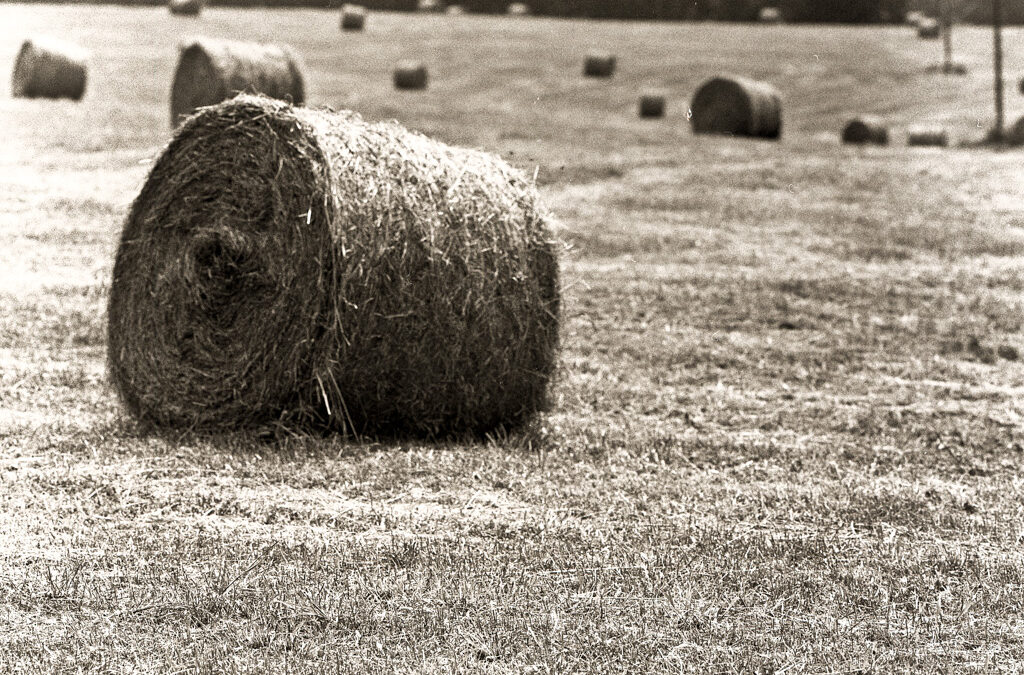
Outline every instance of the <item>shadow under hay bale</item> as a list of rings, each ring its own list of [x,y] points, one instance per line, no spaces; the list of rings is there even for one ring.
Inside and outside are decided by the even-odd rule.
[[[203,9],[204,4],[202,0],[169,0],[168,4],[168,8],[171,14],[187,16],[198,16]]]
[[[340,23],[340,29],[347,31],[360,31],[364,29],[367,16],[367,10],[364,6],[347,4],[342,7]]]
[[[184,118],[198,108],[219,103],[241,92],[262,94],[301,105],[305,102],[305,89],[301,63],[295,53],[288,46],[212,39],[194,39],[181,45],[181,51],[171,90],[171,125],[176,127]]]
[[[934,125],[916,125],[908,128],[907,133],[907,146],[938,147],[946,147],[949,143],[949,139],[947,131],[940,126]]]
[[[760,23],[769,24],[779,24],[783,23],[783,15],[780,9],[775,7],[763,7],[759,12],[758,19]]]
[[[887,145],[889,141],[889,135],[888,128],[884,120],[880,117],[872,115],[862,115],[851,120],[845,125],[841,137],[844,144],[864,144]]]
[[[639,103],[639,116],[642,118],[659,118],[664,117],[666,110],[666,99],[664,95],[653,93],[645,93],[640,96]]]
[[[393,83],[395,88],[401,90],[423,90],[427,88],[428,84],[428,70],[424,63],[416,61],[403,61],[396,65],[393,74]]]
[[[11,80],[12,95],[17,98],[67,98],[78,101],[84,94],[87,78],[87,63],[88,53],[84,49],[74,44],[48,37],[37,37],[24,41],[16,57]]]
[[[529,16],[531,13],[531,9],[527,4],[520,2],[516,2],[509,4],[506,11],[509,16]]]
[[[584,75],[588,77],[608,78],[613,76],[616,66],[616,56],[608,53],[591,53],[586,56],[584,64]]]
[[[937,19],[929,17],[923,17],[919,22],[917,26],[917,34],[920,39],[938,39],[941,35],[941,26]]]
[[[109,376],[131,414],[158,426],[226,430],[272,422],[362,434],[440,436],[515,426],[545,407],[557,351],[560,297],[557,253],[533,182],[495,156],[479,151],[450,147],[390,123],[367,123],[353,113],[310,110],[263,97],[242,96],[189,117],[155,164],[126,221],[115,260],[108,307]]]
[[[741,77],[714,77],[702,84],[693,97],[691,104],[692,117],[691,122],[694,134],[721,134],[774,139],[780,138],[782,127],[782,114],[781,99],[776,89],[770,84]]]

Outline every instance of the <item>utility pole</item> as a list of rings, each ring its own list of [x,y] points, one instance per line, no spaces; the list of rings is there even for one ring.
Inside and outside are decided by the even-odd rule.
[[[992,141],[1001,141],[1003,137],[1004,120],[1003,97],[1003,60],[1001,30],[1002,26],[1001,0],[993,0],[994,58],[994,71],[995,105],[996,121],[992,133]]]
[[[941,19],[943,35],[944,60],[943,65],[943,72],[950,75],[952,71],[952,37],[953,11],[951,5],[952,0],[943,0],[942,4]]]

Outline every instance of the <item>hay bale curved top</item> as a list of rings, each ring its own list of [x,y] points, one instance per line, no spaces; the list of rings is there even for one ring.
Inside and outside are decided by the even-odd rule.
[[[440,435],[515,425],[545,406],[547,383],[554,369],[559,317],[558,261],[534,184],[498,158],[483,152],[450,147],[390,123],[367,123],[353,113],[303,109],[262,97],[242,96],[189,117],[155,164],[126,221],[115,261],[108,308],[109,372],[129,411],[155,424],[217,430],[275,421],[377,434]]]
[[[873,115],[862,115],[852,119],[847,123],[842,132],[842,142],[853,144],[871,144],[884,145],[888,144],[889,138],[888,128],[883,118]]]
[[[777,90],[770,84],[741,77],[714,77],[702,84],[693,97],[691,104],[692,117],[691,122],[694,133],[726,134],[774,139],[780,137],[782,128],[781,99]]]
[[[31,98],[39,97],[80,99],[84,94],[87,78],[87,64],[88,52],[79,46],[69,42],[48,37],[34,37],[23,42],[16,58],[11,80],[13,96]]]
[[[168,8],[171,14],[191,16],[197,16],[201,13],[204,4],[203,0],[169,0],[168,4]]]
[[[171,122],[174,127],[197,108],[221,102],[241,92],[262,94],[301,105],[305,102],[305,87],[300,60],[289,46],[202,38],[186,41],[180,47],[180,55],[172,86],[171,97]]]
[[[367,16],[367,9],[363,6],[351,4],[346,4],[342,7],[340,23],[340,28],[349,31],[358,31],[364,28]]]

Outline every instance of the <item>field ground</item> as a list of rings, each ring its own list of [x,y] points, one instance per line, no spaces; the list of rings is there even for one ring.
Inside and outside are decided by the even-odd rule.
[[[904,29],[641,24],[373,15],[364,34],[340,34],[335,12],[211,9],[198,20],[170,17],[164,9],[0,5],[0,91],[22,38],[35,33],[66,35],[94,51],[84,102],[0,101],[0,573],[0,672],[888,672],[1016,672],[1024,661],[1024,177],[1021,154],[974,149],[916,150],[902,147],[902,128],[914,121],[945,122],[961,142],[981,137],[990,120],[989,36],[978,28],[957,31],[957,57],[971,68],[966,78],[926,74],[941,50]],[[537,178],[564,242],[564,350],[553,410],[524,433],[465,443],[354,443],[331,437],[151,437],[124,416],[104,378],[106,292],[120,223],[168,134],[168,96],[178,40],[195,33],[289,42],[305,57],[311,103],[354,108],[373,119],[391,117],[446,140],[497,151]],[[690,136],[685,103],[700,81],[723,70],[770,79],[785,95],[785,137],[776,144]],[[882,112],[896,125],[894,147],[850,150],[836,141],[841,122],[856,112]],[[412,95],[391,90],[390,67],[401,57],[424,58],[431,66],[432,88]],[[596,46],[618,53],[620,70],[610,83],[579,78],[583,54]],[[670,94],[668,118],[642,122],[634,115],[637,93],[650,86]],[[1006,34],[1008,74],[1024,70],[1024,31]],[[1009,87],[1011,120],[1024,110],[1024,100]]]

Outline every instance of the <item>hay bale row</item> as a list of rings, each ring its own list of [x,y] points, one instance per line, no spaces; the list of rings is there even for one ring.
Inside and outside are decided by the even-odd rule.
[[[775,139],[781,137],[782,123],[781,98],[777,90],[770,84],[741,77],[726,76],[712,78],[700,86],[691,102],[691,123],[694,134],[718,134]]]
[[[192,16],[198,16],[204,8],[204,4],[203,0],[169,0],[168,4],[168,8],[171,14],[175,15]]]
[[[78,101],[84,94],[87,78],[87,66],[88,52],[75,44],[48,37],[36,37],[23,41],[15,61],[11,82],[13,96],[23,98],[67,98]]]
[[[612,54],[604,52],[595,52],[587,55],[584,62],[584,75],[588,77],[608,78],[613,76],[616,66],[616,56]]]
[[[489,153],[449,147],[391,123],[368,124],[353,113],[310,110],[262,97],[242,96],[189,117],[157,161],[126,219],[115,261],[108,305],[108,370],[124,404],[136,417],[159,426],[222,430],[272,422],[381,435],[404,434],[431,436],[483,431],[521,422],[546,406],[547,385],[554,370],[559,328],[558,261],[534,182]]]
[[[427,88],[428,82],[428,71],[426,65],[421,62],[413,60],[400,61],[393,72],[393,83],[395,88],[401,90],[422,90]]]
[[[172,127],[177,125],[197,108],[215,104],[241,93],[258,93],[302,105],[305,100],[305,89],[301,63],[298,57],[288,46],[203,38],[186,42],[180,46],[180,55],[172,86],[170,106]]]
[[[873,115],[862,115],[852,119],[845,125],[841,136],[843,143],[852,144],[864,144],[887,145],[889,141],[889,130],[883,119]]]
[[[340,22],[340,29],[347,31],[360,31],[364,29],[367,17],[367,9],[363,6],[351,4],[347,4],[342,7]]]

